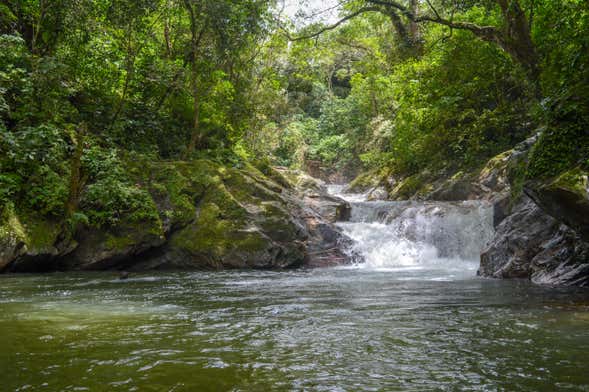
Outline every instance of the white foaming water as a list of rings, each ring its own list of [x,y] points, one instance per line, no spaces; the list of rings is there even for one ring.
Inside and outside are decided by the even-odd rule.
[[[493,235],[492,206],[487,203],[474,201],[456,202],[422,202],[406,201],[398,202],[380,201],[368,202],[360,195],[350,195],[343,193],[343,187],[331,187],[329,192],[350,202],[352,209],[352,215],[349,222],[337,223],[354,242],[351,250],[363,256],[365,261],[357,267],[381,270],[442,270],[453,276],[457,274],[472,276],[478,266],[480,253]]]
[[[351,203],[354,202],[361,202],[366,201],[368,197],[368,193],[361,194],[349,193],[345,193],[345,188],[346,190],[347,185],[337,184],[331,184],[327,185],[327,189],[330,194],[334,196],[339,197]]]

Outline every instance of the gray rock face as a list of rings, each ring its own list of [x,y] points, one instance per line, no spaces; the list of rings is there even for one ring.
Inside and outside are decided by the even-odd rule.
[[[329,194],[325,186],[308,189],[299,189],[299,198],[302,202],[299,216],[303,219],[310,235],[306,241],[307,253],[305,264],[310,267],[324,267],[348,264],[357,261],[359,256],[355,255],[350,256],[348,252],[343,252],[350,247],[352,240],[343,233],[341,229],[334,225],[335,222],[348,221],[351,216],[351,206],[347,201]]]
[[[589,286],[589,245],[581,240],[575,232],[546,213],[536,203],[524,195],[514,208],[512,213],[503,220],[496,229],[496,236],[481,256],[481,264],[479,272],[481,276],[497,278],[518,278],[529,279],[538,284]]]
[[[525,191],[531,198],[549,214],[575,230],[585,241],[589,241],[589,174],[578,168],[562,174],[557,178],[544,182],[536,182],[527,184]]]
[[[345,221],[349,220],[351,213],[351,207],[349,203],[337,197],[332,196],[326,193],[326,191],[319,192],[305,192],[303,199],[304,205],[314,210],[324,220],[329,223],[334,223],[340,221]]]

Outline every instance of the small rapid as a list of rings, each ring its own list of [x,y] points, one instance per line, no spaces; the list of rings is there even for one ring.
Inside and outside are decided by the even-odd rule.
[[[480,253],[493,235],[493,216],[492,207],[489,203],[475,201],[453,202],[383,201],[366,201],[366,195],[342,193],[343,187],[338,185],[329,187],[329,192],[349,202],[352,208],[351,219],[347,222],[341,222],[337,224],[355,242],[350,250],[363,256],[365,262],[356,267],[361,268],[383,270],[408,271],[437,270],[437,279],[473,276],[478,268]]]

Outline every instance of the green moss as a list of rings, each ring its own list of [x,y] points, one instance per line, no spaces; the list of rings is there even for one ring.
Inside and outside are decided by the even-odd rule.
[[[510,167],[508,171],[508,177],[510,184],[511,191],[510,198],[511,198],[510,203],[512,206],[516,201],[523,193],[524,186],[526,182],[528,164],[526,160],[521,160]]]
[[[486,177],[490,175],[493,171],[498,170],[505,166],[508,158],[513,154],[513,150],[509,150],[496,156],[489,160],[481,171],[479,177]]]
[[[378,170],[373,170],[368,172],[362,173],[355,178],[349,185],[348,189],[352,192],[362,192],[366,191],[371,188],[377,187],[381,180],[380,174]]]
[[[17,220],[21,223],[24,236],[23,238],[29,250],[36,251],[46,250],[53,247],[62,231],[62,227],[57,221],[47,220],[33,212],[20,212],[13,222],[15,224]]]
[[[560,124],[545,131],[538,140],[531,152],[528,174],[528,179],[545,178],[554,177],[583,163],[589,155],[589,135],[582,124]]]
[[[7,203],[0,211],[0,244],[8,244],[14,242],[14,240],[19,241],[26,241],[26,235],[25,228],[15,211],[15,209],[12,203]]]
[[[565,189],[578,195],[582,198],[587,198],[588,180],[588,173],[583,170],[579,167],[577,167],[560,175],[553,183],[548,186],[548,188],[560,188]]]
[[[124,236],[118,237],[108,234],[105,245],[109,249],[118,250],[122,250],[127,248],[135,244],[137,242],[133,238]]]
[[[405,200],[409,199],[418,193],[425,193],[428,188],[425,187],[429,184],[425,180],[420,174],[417,174],[406,178],[399,182],[395,187],[392,192],[394,198],[400,200]]]
[[[235,169],[228,169],[224,179],[224,183],[235,199],[240,202],[251,204],[258,204],[263,200],[270,200],[279,201],[280,197],[278,193],[268,188],[261,180],[257,181],[246,172]]]
[[[225,219],[226,212],[216,204],[211,202],[205,202],[201,207],[198,217],[195,223],[177,233],[172,239],[172,245],[189,251],[196,254],[202,253],[211,255],[217,258],[221,258],[231,250],[255,251],[263,249],[267,244],[259,233],[248,231],[246,222],[242,220],[229,219]]]
[[[238,233],[234,233],[231,239],[233,243],[233,249],[236,249],[250,253],[260,252],[265,250],[268,245],[268,239],[263,236],[257,232],[240,232]]]
[[[274,168],[268,160],[264,159],[254,160],[252,165],[246,163],[246,168],[249,168],[251,166],[259,171],[264,176],[270,179],[280,186],[287,188],[293,188],[293,183],[288,179],[280,172]]]

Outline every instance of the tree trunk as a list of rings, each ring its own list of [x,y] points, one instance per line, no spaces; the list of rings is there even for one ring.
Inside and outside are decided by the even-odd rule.
[[[423,55],[423,43],[421,34],[421,30],[419,24],[413,19],[409,19],[409,37],[412,43],[412,48],[416,56],[420,56]],[[419,0],[411,0],[410,7],[410,11],[415,17],[419,16]]]
[[[539,86],[539,82],[540,72],[538,55],[534,44],[532,40],[530,24],[522,8],[517,0],[496,0],[500,7],[506,23],[502,47],[516,62],[522,65],[532,82]]]
[[[85,123],[81,123],[77,128],[74,142],[75,144],[75,150],[70,165],[70,177],[69,192],[65,210],[66,210],[66,218],[70,218],[78,209],[82,189],[84,185],[84,181],[82,179],[81,165],[84,148],[85,136],[87,131],[87,127]]]
[[[190,59],[192,79],[193,111],[194,109],[193,120],[193,127],[189,143],[184,154],[184,159],[188,160],[193,153],[197,146],[200,146],[202,139],[202,135],[200,131],[200,90],[198,84],[197,53],[207,27],[206,23],[198,32],[196,15],[195,10],[189,0],[184,0],[184,4],[190,18],[191,42],[191,50]]]
[[[193,108],[194,112],[193,119],[193,127],[189,144],[185,152],[184,159],[186,160],[190,159],[191,156],[197,147],[199,147],[201,142],[202,136],[200,130],[200,109],[199,94],[198,85],[196,79],[196,75],[193,75],[193,86],[192,90],[193,98]]]

